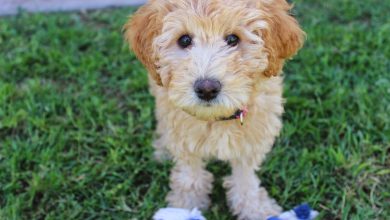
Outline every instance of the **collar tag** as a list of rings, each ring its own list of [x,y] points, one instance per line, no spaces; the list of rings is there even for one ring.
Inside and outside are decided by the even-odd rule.
[[[247,116],[248,112],[248,108],[245,106],[243,109],[239,110],[236,111],[232,116],[228,117],[220,118],[219,120],[223,121],[230,120],[240,120],[241,125],[245,124],[244,123],[244,118]]]
[[[244,119],[246,116],[248,112],[248,110],[246,106],[241,110],[239,111],[239,115],[235,116],[238,117],[236,118],[240,120],[241,126],[245,125],[244,124]]]
[[[242,127],[244,123],[244,113],[242,110],[239,117],[240,117],[240,121]]]

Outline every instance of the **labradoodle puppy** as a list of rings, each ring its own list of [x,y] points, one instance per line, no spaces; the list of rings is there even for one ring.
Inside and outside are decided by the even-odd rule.
[[[149,71],[150,90],[156,99],[157,137],[155,144],[156,156],[160,159],[168,154],[176,162],[170,176],[170,186],[171,190],[167,196],[167,201],[171,207],[206,209],[210,203],[209,195],[212,189],[213,175],[205,169],[205,163],[208,159],[213,158],[229,162],[232,168],[231,176],[225,178],[224,182],[231,211],[240,219],[255,220],[278,214],[282,210],[260,185],[256,172],[270,150],[282,127],[281,116],[283,112],[282,81],[281,71],[285,60],[293,56],[303,44],[304,34],[297,22],[289,13],[291,6],[284,0],[151,0],[135,13],[124,27],[125,37],[139,59]]]

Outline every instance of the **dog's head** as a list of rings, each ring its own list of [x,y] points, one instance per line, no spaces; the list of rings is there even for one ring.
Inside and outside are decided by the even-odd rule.
[[[280,73],[285,59],[294,55],[303,43],[304,32],[300,28],[296,20],[289,15],[290,5],[284,0],[151,0],[137,11],[125,26],[125,37],[140,60],[145,66],[158,85],[166,87],[168,91],[169,100],[175,105],[190,114],[204,120],[212,120],[226,117],[249,104],[251,95],[257,82],[265,77],[271,77]]]

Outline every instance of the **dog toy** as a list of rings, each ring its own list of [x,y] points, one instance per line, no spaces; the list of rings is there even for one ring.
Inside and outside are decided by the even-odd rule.
[[[292,210],[285,212],[284,212],[278,216],[275,216],[267,218],[267,220],[311,220],[315,219],[318,215],[318,212],[314,210],[307,204],[303,204],[296,207]]]
[[[162,208],[153,216],[153,220],[207,220],[201,213],[198,209],[189,210],[176,208]],[[278,216],[273,216],[266,219],[268,220],[312,220],[316,218],[318,214],[318,212],[314,210],[307,204],[303,204],[296,207],[292,210],[284,212]]]
[[[153,216],[153,220],[206,220],[206,218],[202,216],[201,212],[196,208],[190,211],[185,209],[173,208],[164,208],[160,210]]]

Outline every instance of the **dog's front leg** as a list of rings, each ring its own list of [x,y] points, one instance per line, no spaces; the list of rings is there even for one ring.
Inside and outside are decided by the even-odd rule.
[[[229,204],[232,211],[241,220],[265,220],[268,216],[278,215],[281,211],[281,209],[274,200],[269,197],[268,194],[264,188],[260,187],[260,182],[255,172],[256,165],[247,164],[247,160],[231,161],[232,171],[232,175],[225,178],[224,187],[227,188],[227,195]]]
[[[182,159],[176,160],[176,164],[172,170],[170,177],[170,186],[171,190],[166,198],[168,202],[170,207],[193,209],[191,208],[207,209],[210,203],[209,196],[210,192],[211,194],[213,177],[211,173],[205,170],[205,165],[201,158],[193,157],[188,157],[184,160]]]

